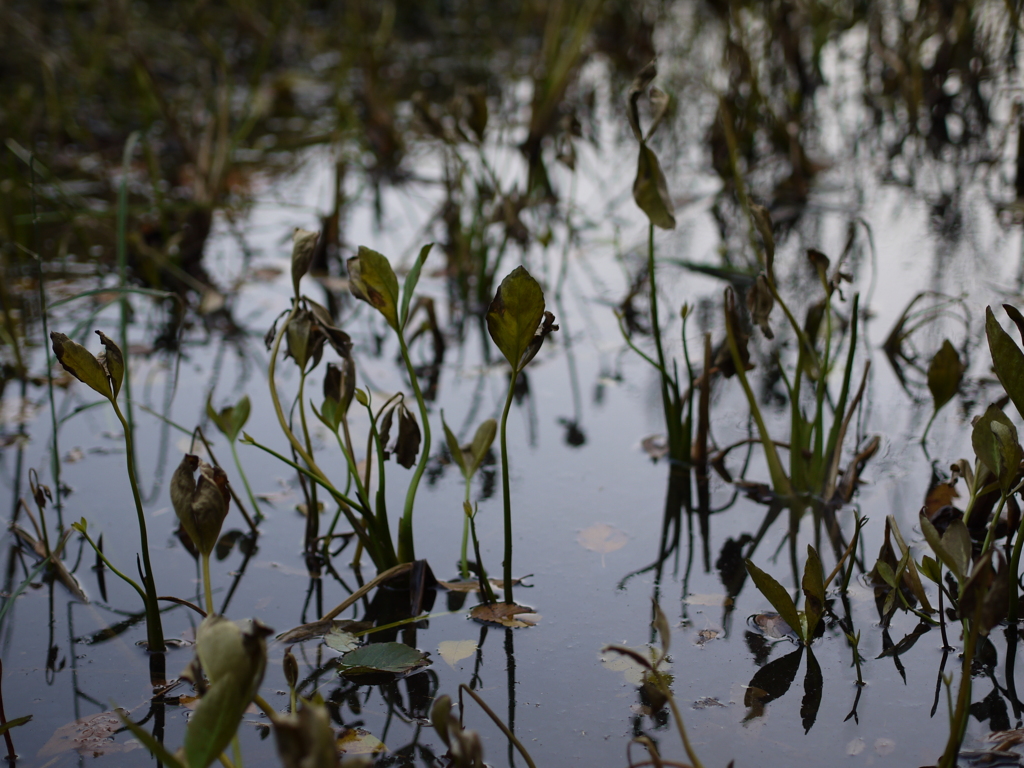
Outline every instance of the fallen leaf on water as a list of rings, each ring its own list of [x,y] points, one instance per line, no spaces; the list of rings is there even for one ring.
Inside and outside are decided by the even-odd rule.
[[[462,593],[469,593],[479,591],[479,580],[459,581],[451,582],[438,580],[438,585],[453,592]],[[504,583],[502,579],[490,578],[489,581],[492,586],[497,589],[503,589]],[[514,578],[512,582],[514,586],[522,583],[522,579]]]
[[[627,542],[629,538],[625,531],[604,523],[598,523],[580,531],[577,538],[580,545],[589,550],[600,553],[602,557],[602,568],[605,564],[604,555],[622,548]]]
[[[324,620],[298,626],[277,636],[276,640],[287,645],[321,637],[334,631],[356,632],[371,628],[372,624],[365,622],[359,622],[348,620]]]
[[[344,655],[339,662],[340,672],[345,675],[365,675],[377,673],[386,673],[401,675],[430,664],[428,654],[405,644],[394,642],[372,644],[358,648]]]
[[[327,646],[341,653],[347,653],[355,649],[359,644],[359,639],[351,633],[342,629],[332,627],[330,631],[324,635],[324,641]]]
[[[727,706],[715,697],[703,697],[693,702],[692,707],[698,710],[713,707],[723,707]]]
[[[858,737],[849,742],[846,748],[846,754],[849,756],[855,756],[860,754],[864,751],[866,744],[863,738]]]
[[[80,447],[75,447],[68,452],[63,459],[65,463],[75,463],[85,458],[85,454]]]
[[[751,620],[756,627],[767,637],[775,639],[790,638],[795,638],[796,634],[786,621],[779,615],[775,613],[763,613],[752,616]]]
[[[348,754],[379,754],[389,751],[381,741],[364,729],[360,728],[348,728],[343,730],[337,739],[336,744],[339,751]]]
[[[645,453],[654,461],[656,461],[668,455],[669,448],[667,440],[664,435],[652,435],[644,438],[641,442],[641,446]]]
[[[472,640],[461,640],[459,641],[443,641],[439,643],[438,652],[441,657],[453,670],[458,662],[471,656],[476,652],[478,645],[476,641]]]
[[[119,715],[127,717],[129,712],[119,708],[111,711],[107,711],[74,721],[58,728],[37,754],[37,758],[51,757],[74,749],[80,754],[95,757],[128,751],[139,746],[138,742],[118,743],[113,740],[113,735],[124,727]]]
[[[880,755],[883,756],[890,754],[895,750],[895,741],[892,739],[883,737],[875,740],[874,745],[875,752]]]
[[[641,685],[644,681],[646,670],[639,662],[622,653],[606,652],[599,657],[605,668],[614,672],[622,672],[627,682],[633,685]],[[650,658],[652,665],[661,653],[651,647],[645,646],[634,651],[642,657]],[[658,667],[663,673],[669,666],[665,661]]]
[[[717,607],[727,607],[733,604],[732,598],[724,594],[692,594],[685,598],[684,602],[690,605]]]
[[[719,635],[719,631],[712,629],[702,629],[697,633],[696,644],[702,646],[706,643],[717,638]]]
[[[479,621],[498,624],[513,628],[520,628],[534,626],[541,617],[534,613],[533,609],[515,604],[499,603],[479,605],[471,610],[470,617]]]

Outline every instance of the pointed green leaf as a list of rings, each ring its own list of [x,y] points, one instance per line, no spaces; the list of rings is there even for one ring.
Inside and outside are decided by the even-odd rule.
[[[773,231],[773,225],[768,209],[758,204],[750,204],[751,214],[754,224],[764,243],[765,255],[765,266],[768,278],[774,283],[774,274],[773,270],[775,250],[775,243]]]
[[[995,371],[1000,382],[1019,413],[1024,417],[1024,355],[1011,338],[1002,328],[996,320],[990,306],[986,310],[986,333]]]
[[[922,531],[932,550],[943,564],[950,569],[961,583],[963,579],[963,571],[958,569],[959,567],[957,562],[951,555],[937,530],[923,513],[919,517],[920,524]]]
[[[51,332],[50,336],[54,353],[59,363],[74,377],[105,397],[111,400],[112,392],[107,371],[98,359],[83,346],[73,341],[63,334],[55,332]]]
[[[670,648],[671,633],[669,623],[664,613],[656,601],[652,601],[654,610],[654,618],[653,625],[657,631],[659,636],[659,640],[662,650],[662,657],[666,656]]]
[[[972,546],[969,532],[962,520],[957,519],[952,522],[942,536],[942,543],[948,553],[955,564],[954,573],[959,578],[964,579],[969,572]]]
[[[812,546],[807,545],[807,559],[802,580],[802,588],[805,599],[804,608],[807,619],[807,640],[813,638],[819,620],[824,610],[825,591],[823,567],[819,555]]]
[[[491,337],[515,371],[521,370],[522,359],[534,337],[544,315],[545,306],[543,292],[539,284],[524,267],[519,266],[503,279],[491,303],[486,316],[488,330]]]
[[[923,555],[920,567],[920,572],[933,583],[938,584],[941,582],[941,572],[939,563],[933,558],[927,555]]]
[[[444,419],[443,410],[442,412],[442,425],[445,433],[446,441],[449,451],[453,459],[464,475],[468,480],[469,475],[467,465],[463,453],[456,437],[450,429]]]
[[[667,183],[656,155],[645,143],[640,145],[637,172],[633,187],[633,195],[637,204],[655,226],[665,229],[675,229],[676,223],[673,213],[673,204],[667,188]]]
[[[907,561],[906,578],[912,592],[921,604],[922,608],[930,613],[935,611],[928,599],[922,583],[915,563],[910,555],[910,551],[903,538],[895,518],[891,515],[887,515],[887,525]]]
[[[230,442],[234,442],[246,423],[250,414],[251,406],[248,396],[244,394],[236,405],[226,407],[217,413],[212,405],[212,391],[208,397],[206,411],[208,416],[222,433],[227,437]]]
[[[972,445],[979,461],[990,470],[997,479],[1004,493],[1008,491],[1016,476],[1022,456],[1015,427],[1001,409],[994,405],[990,405],[984,414],[973,421],[972,430]]]
[[[747,570],[756,586],[769,601],[786,623],[796,632],[800,635],[802,625],[798,612],[790,595],[776,580],[753,564],[751,560],[746,558],[745,562]],[[807,640],[802,635],[800,640]]]
[[[931,361],[927,373],[927,383],[933,398],[933,408],[936,413],[951,400],[959,389],[964,371],[964,367],[954,347],[947,338]]]
[[[478,428],[474,436],[471,446],[471,450],[472,458],[469,467],[469,473],[471,477],[478,470],[485,458],[495,438],[497,431],[497,423],[495,419],[491,418],[484,421]]]
[[[348,259],[350,290],[356,297],[365,301],[378,310],[385,318],[390,326],[398,332],[401,328],[398,315],[399,290],[398,281],[388,259],[384,255],[360,245],[357,256]]]
[[[403,330],[408,318],[408,314],[410,303],[420,276],[423,265],[433,246],[433,242],[424,246],[421,250],[413,266],[407,274],[403,285],[400,318],[400,326]]]

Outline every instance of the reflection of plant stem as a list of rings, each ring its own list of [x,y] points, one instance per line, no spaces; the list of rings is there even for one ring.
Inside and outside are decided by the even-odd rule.
[[[500,427],[500,446],[502,470],[504,519],[504,549],[503,572],[503,587],[506,604],[513,604],[512,587],[512,531],[510,489],[506,433],[507,429],[507,420],[513,400],[516,383],[519,371],[513,367],[511,375],[507,398],[502,415]]]
[[[81,527],[80,531],[87,541],[93,548],[104,564],[115,574],[135,589],[142,599],[148,610],[148,600],[147,595],[139,585],[139,584],[116,568],[109,560],[84,529]]]
[[[157,603],[157,596],[149,552],[147,529],[137,479],[134,460],[134,450],[131,430],[118,405],[112,389],[110,401],[117,416],[123,427],[126,446],[126,456],[129,479],[137,512],[140,530],[141,552],[144,567],[143,580],[146,594],[145,605],[147,617],[147,628],[148,650],[159,653],[165,649],[161,619]]]
[[[470,519],[470,515],[466,514],[463,521],[463,531],[461,549],[461,578],[466,581],[469,577],[468,560],[467,555]],[[464,510],[468,508],[470,503],[471,482],[471,478],[466,478],[465,487]],[[478,557],[478,564],[483,565],[479,561],[479,554]]]
[[[463,683],[459,685],[460,703],[460,712],[465,712],[461,699],[462,693],[465,692],[479,705],[517,750],[526,762],[529,768],[536,768],[536,765],[527,751],[524,746],[514,734],[501,720],[479,695]]]

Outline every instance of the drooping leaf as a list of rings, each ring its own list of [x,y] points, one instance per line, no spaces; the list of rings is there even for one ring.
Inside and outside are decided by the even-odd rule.
[[[927,383],[933,398],[933,408],[936,413],[955,396],[959,388],[965,369],[955,348],[947,338],[929,364],[927,375]]]
[[[604,567],[604,555],[622,548],[628,542],[629,536],[625,531],[604,523],[597,523],[580,531],[577,537],[578,543],[586,549],[601,554],[602,558],[602,567]]]
[[[1024,354],[1003,329],[995,318],[989,306],[986,310],[986,333],[995,371],[1000,382],[1019,413],[1024,417]]]
[[[112,396],[111,384],[108,378],[108,373],[101,361],[81,345],[73,341],[63,334],[55,332],[51,332],[50,336],[54,353],[58,361],[66,371],[98,393],[110,400]]]
[[[802,627],[798,613],[791,596],[776,580],[753,564],[751,560],[746,558],[745,562],[747,570],[756,586],[785,621],[798,635],[805,642],[810,640],[802,635]]]
[[[300,296],[299,284],[301,279],[308,271],[312,262],[320,232],[306,230],[296,227],[293,233],[293,249],[291,259],[291,274],[295,298]]]
[[[515,371],[521,370],[523,357],[527,351],[544,316],[545,306],[543,292],[540,285],[523,266],[519,266],[503,279],[488,309],[486,318],[489,335]]]
[[[208,416],[222,433],[227,437],[230,442],[234,442],[246,423],[250,414],[251,404],[247,395],[243,395],[239,402],[233,406],[227,406],[217,413],[212,405],[212,391],[208,397],[206,411]]]
[[[965,581],[970,560],[971,548],[970,534],[965,524],[959,519],[954,520],[940,536],[933,524],[923,515],[919,515],[919,521],[923,532],[927,541],[941,562],[949,568],[960,583]]]
[[[476,651],[478,647],[477,641],[473,640],[461,640],[457,641],[447,640],[439,642],[438,652],[441,658],[451,667],[455,669],[458,662],[472,656]]]
[[[404,329],[407,322],[410,303],[420,276],[423,265],[433,246],[433,242],[424,246],[421,250],[411,269],[407,274],[403,284],[400,317],[400,327]]]
[[[641,96],[646,90],[657,74],[656,61],[651,61],[641,69],[630,86],[627,96],[627,117],[632,130],[637,141],[643,143],[644,135],[640,125],[638,103]]]
[[[1019,444],[1015,427],[1008,417],[996,405],[990,405],[984,414],[974,420],[972,431],[972,443],[976,456],[992,473],[998,481],[1004,493],[1009,491],[1017,474],[1024,453]]]
[[[674,206],[668,190],[667,183],[656,154],[645,144],[641,144],[638,157],[637,172],[633,187],[633,194],[635,202],[648,217],[652,224],[663,229],[675,229],[676,223],[673,213]]]
[[[823,567],[818,552],[808,543],[807,550],[807,559],[802,580],[802,588],[805,600],[804,606],[807,628],[807,641],[813,638],[817,625],[824,610],[825,594]]]
[[[409,470],[414,465],[420,448],[421,434],[419,426],[413,413],[403,403],[398,406],[398,434],[395,446],[395,458],[398,464]]]
[[[469,478],[468,466],[461,448],[458,443],[457,438],[448,426],[445,420],[442,411],[442,423],[446,439],[446,443],[453,460],[462,472],[464,477]]]
[[[671,102],[671,99],[669,95],[657,87],[651,87],[648,94],[652,109],[652,121],[645,134],[644,139],[645,142],[649,141],[666,116]]]
[[[287,350],[287,355],[291,356],[300,370],[304,370],[313,350],[317,345],[312,344],[313,318],[308,311],[302,310],[295,313],[288,322],[285,331]]]
[[[361,245],[358,250],[358,255],[348,260],[350,289],[354,296],[365,301],[378,310],[385,318],[390,326],[397,331],[401,330],[399,319],[399,288],[397,278],[387,258],[381,254]]]
[[[366,645],[350,652],[341,658],[339,665],[340,673],[348,676],[378,673],[388,673],[398,675],[406,674],[418,668],[429,665],[430,661],[427,654],[403,643],[386,642]]]

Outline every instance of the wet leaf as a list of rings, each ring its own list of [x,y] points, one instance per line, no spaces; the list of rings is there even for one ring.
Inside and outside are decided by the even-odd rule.
[[[755,566],[748,558],[745,562],[749,574],[757,587],[784,620],[803,641],[810,639],[802,636],[801,631],[801,623],[794,602],[788,592],[772,577]]]
[[[986,333],[995,371],[1000,382],[1019,413],[1024,417],[1024,354],[1003,329],[995,318],[990,306],[986,307]]]
[[[515,371],[522,369],[521,361],[526,353],[544,316],[545,306],[543,292],[539,283],[520,265],[503,279],[487,311],[486,320],[490,336]]]
[[[423,247],[412,267],[406,276],[403,285],[400,315],[400,327],[404,329],[408,319],[409,310],[409,306],[421,273],[423,265],[433,246],[433,242]]]
[[[929,544],[942,563],[951,570],[958,581],[962,584],[966,576],[970,560],[971,548],[970,534],[962,520],[957,519],[952,522],[941,536],[929,520],[921,514],[919,520],[924,535]]]
[[[675,229],[676,223],[673,213],[674,207],[667,186],[667,182],[656,155],[646,144],[641,144],[638,157],[637,172],[633,187],[633,194],[635,202],[648,217],[652,224],[663,229]]]
[[[212,391],[207,399],[207,414],[221,432],[227,437],[230,442],[234,442],[246,423],[250,414],[250,401],[247,395],[243,395],[236,405],[225,407],[220,412],[215,411],[212,405]]]
[[[122,716],[127,717],[128,711],[118,708],[113,710],[98,713],[72,722],[58,728],[38,752],[37,758],[51,757],[73,750],[80,754],[95,757],[126,751],[128,745],[118,743],[113,740],[114,735],[122,728]]]
[[[404,675],[416,669],[431,664],[427,654],[405,644],[394,642],[368,644],[350,652],[341,658],[339,666],[340,673],[344,675],[361,675],[377,673],[388,673],[398,675]]]
[[[333,627],[323,636],[325,644],[332,649],[344,654],[353,650],[359,646],[360,640],[353,634],[345,630]]]
[[[535,626],[540,617],[530,608],[516,604],[500,603],[485,604],[476,606],[470,611],[470,617],[478,621],[489,623],[493,623],[512,628],[521,628]]]
[[[368,303],[380,312],[395,331],[401,330],[398,314],[399,290],[397,278],[387,258],[381,254],[361,245],[358,250],[358,255],[348,260],[348,266],[351,292],[356,297]]]
[[[604,523],[598,523],[580,531],[577,537],[578,543],[586,549],[602,554],[602,567],[604,567],[604,555],[622,548],[628,542],[629,536],[625,531]]]
[[[455,669],[458,662],[474,655],[478,647],[477,641],[473,640],[462,640],[458,641],[440,641],[438,648],[438,652],[442,659],[451,667]]]
[[[323,620],[302,625],[294,628],[277,636],[276,640],[281,643],[292,644],[322,637],[333,631],[342,631],[357,632],[371,628],[371,625],[365,622],[359,622],[348,620]]]
[[[66,371],[98,393],[109,399],[112,397],[111,383],[108,377],[108,371],[98,358],[91,353],[83,346],[69,339],[66,335],[55,332],[51,332],[50,336],[54,353],[58,361]]]
[[[948,339],[943,342],[940,349],[931,360],[927,373],[927,384],[933,398],[933,410],[937,412],[954,397],[959,389],[965,368],[961,361],[957,352]]]
[[[299,284],[301,279],[308,271],[312,262],[320,232],[295,228],[293,235],[293,249],[291,259],[291,274],[294,292],[296,299],[300,296]]]
[[[360,728],[345,728],[336,740],[336,747],[341,753],[352,755],[367,755],[384,753],[388,751],[387,747],[381,741],[364,729]]]

